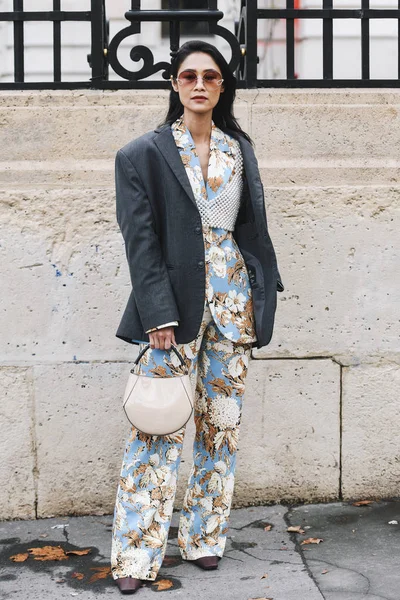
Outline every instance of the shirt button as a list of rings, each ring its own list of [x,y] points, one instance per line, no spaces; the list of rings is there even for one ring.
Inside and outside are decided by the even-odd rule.
[[[200,260],[202,261],[198,261],[198,267],[201,268],[204,266],[204,261]]]

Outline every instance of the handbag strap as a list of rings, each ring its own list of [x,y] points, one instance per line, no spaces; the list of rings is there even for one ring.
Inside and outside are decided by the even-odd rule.
[[[139,362],[142,357],[149,348],[152,347],[148,343],[141,351],[134,362],[134,366],[135,365],[131,371],[132,372],[134,372],[135,367]],[[181,354],[177,349],[174,344],[171,344],[171,348],[175,353],[183,366],[185,366],[185,362]]]

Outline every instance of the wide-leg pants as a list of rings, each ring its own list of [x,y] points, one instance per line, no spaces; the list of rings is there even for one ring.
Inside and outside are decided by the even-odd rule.
[[[198,336],[191,343],[176,345],[186,363],[195,392],[194,415],[196,430],[193,448],[193,461],[179,522],[178,543],[182,558],[188,560],[211,555],[222,556],[225,548],[233,492],[237,449],[244,391],[252,344],[238,344],[224,337],[215,324],[206,299],[203,317]],[[146,435],[132,427],[125,449],[116,499],[112,536],[111,568],[114,579],[130,576],[141,579],[155,580],[164,558],[173,509],[184,435],[186,427],[171,435],[159,436]],[[139,362],[138,371],[148,376],[171,375],[182,372],[183,367],[173,351],[149,348]],[[146,343],[140,343],[140,351]]]

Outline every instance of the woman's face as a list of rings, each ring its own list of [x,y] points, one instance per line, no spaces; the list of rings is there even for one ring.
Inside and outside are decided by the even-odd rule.
[[[185,58],[178,68],[177,78],[181,81],[171,80],[172,85],[174,90],[179,93],[180,100],[186,111],[191,111],[198,114],[210,113],[219,101],[220,94],[224,91],[224,84],[219,83],[222,78],[221,72],[217,64],[209,54],[202,52],[194,52]],[[195,98],[202,95],[203,99]],[[196,74],[197,79],[193,78]]]

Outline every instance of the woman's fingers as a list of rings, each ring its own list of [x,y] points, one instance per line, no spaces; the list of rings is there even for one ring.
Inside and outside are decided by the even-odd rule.
[[[167,350],[171,348],[171,343],[176,344],[174,332],[174,327],[172,326],[170,327],[166,327],[154,332],[149,333],[150,347],[158,349],[165,349]]]

